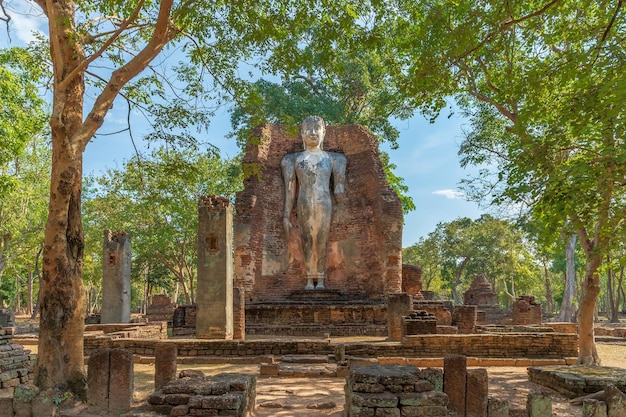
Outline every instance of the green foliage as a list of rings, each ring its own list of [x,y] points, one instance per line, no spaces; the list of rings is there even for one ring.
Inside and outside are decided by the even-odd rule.
[[[540,300],[542,293],[540,271],[532,254],[532,246],[524,237],[521,230],[509,222],[495,218],[489,215],[484,215],[477,219],[460,218],[448,223],[440,223],[426,238],[422,238],[414,245],[403,250],[403,262],[419,265],[423,270],[422,280],[425,289],[436,288],[447,289],[458,304],[462,299],[462,295],[468,288],[475,274],[484,274],[502,300],[509,300],[517,294],[533,294]]]
[[[23,151],[27,143],[42,132],[46,124],[45,101],[38,95],[38,86],[43,73],[42,63],[34,56],[32,51],[22,48],[0,49],[0,198],[6,198],[7,193],[14,190],[17,186],[17,178],[7,172],[9,163],[15,160]]]

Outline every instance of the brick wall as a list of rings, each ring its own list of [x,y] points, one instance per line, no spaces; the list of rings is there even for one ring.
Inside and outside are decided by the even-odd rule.
[[[426,335],[405,337],[402,343],[344,343],[346,356],[371,358],[388,357],[427,358],[437,358],[452,354],[460,354],[481,358],[535,358],[556,359],[577,357],[578,341],[577,335],[560,333],[526,334],[519,333],[498,335]],[[244,357],[270,355],[316,355],[335,354],[336,345],[324,340],[255,340],[251,341],[231,340],[219,340],[171,339],[177,344],[179,356],[237,356]],[[103,338],[84,339],[86,353],[102,347],[117,347],[126,349],[138,355],[153,356],[157,340],[139,339],[112,339],[105,342]]]
[[[328,248],[326,288],[338,290],[350,297],[383,300],[386,292],[401,292],[401,258],[402,216],[400,200],[387,183],[379,157],[376,138],[362,126],[328,126],[324,146],[326,151],[343,153],[347,159],[345,200],[333,207],[333,220]],[[303,260],[299,234],[293,232],[287,245],[282,222],[285,192],[279,163],[284,155],[302,150],[302,140],[289,136],[283,127],[276,125],[264,125],[256,131],[261,144],[250,146],[243,160],[244,168],[249,175],[244,181],[244,190],[237,194],[235,224],[235,284],[246,290],[246,301],[287,301],[292,292],[301,290],[305,287]]]

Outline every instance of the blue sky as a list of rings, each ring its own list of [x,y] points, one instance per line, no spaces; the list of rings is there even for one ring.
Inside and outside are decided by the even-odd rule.
[[[458,182],[468,174],[459,165],[457,151],[463,136],[462,129],[464,122],[457,114],[448,118],[441,115],[433,125],[419,115],[405,121],[396,121],[395,126],[400,130],[399,147],[396,151],[383,147],[390,155],[391,162],[397,165],[396,174],[404,178],[417,209],[406,215],[403,236],[403,247],[409,246],[433,230],[438,222],[448,222],[460,217],[477,218],[482,212],[476,204],[467,201],[458,189]],[[84,173],[96,173],[107,168],[119,167],[134,154],[134,148],[128,136],[97,136],[87,147],[84,157]],[[0,47],[23,44],[32,40],[33,31],[46,32],[45,21],[41,16],[40,9],[28,2],[9,1],[8,4],[20,8],[21,13],[12,13],[11,32],[11,45],[5,35],[0,36]],[[219,147],[225,156],[232,157],[239,152],[233,140],[226,139],[225,135],[231,130],[227,109],[221,109],[214,118],[207,137],[203,139]],[[100,133],[117,131],[121,125],[125,126],[125,120],[116,119],[116,107],[106,119]],[[134,132],[135,138],[139,139],[146,133],[137,128]]]

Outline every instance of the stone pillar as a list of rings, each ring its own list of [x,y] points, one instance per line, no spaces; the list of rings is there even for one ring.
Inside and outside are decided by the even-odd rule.
[[[101,324],[116,323],[126,323],[130,322],[130,314],[131,288],[130,284],[131,262],[131,238],[129,233],[117,231],[104,230],[103,258],[102,306],[101,313]]]
[[[155,345],[155,390],[159,390],[172,380],[176,379],[177,367],[177,345],[173,342],[160,342]]]
[[[407,315],[411,311],[412,305],[411,295],[405,293],[391,293],[387,295],[387,317],[388,339],[392,341],[401,341],[403,336],[403,317]]]
[[[488,417],[488,376],[486,368],[479,368],[467,370],[466,387],[466,392],[472,395],[466,395],[466,417]]]
[[[109,415],[115,415],[122,414],[130,410],[133,401],[134,381],[134,362],[133,355],[130,351],[119,348],[110,350],[109,387],[108,399],[109,407]]]
[[[527,399],[527,413],[528,417],[539,417],[552,416],[552,400],[549,394],[539,391],[529,392]]]
[[[245,292],[244,288],[238,287],[233,287],[233,310],[234,314],[233,323],[233,339],[241,340],[245,340]]]
[[[202,196],[199,201],[198,238],[198,260],[196,333],[196,338],[215,339],[233,339],[233,284],[232,235],[233,221],[230,201],[225,197],[213,196]]]
[[[444,391],[448,396],[449,400],[448,409],[454,411],[460,416],[465,416],[466,398],[467,359],[464,355],[449,355],[444,357]]]
[[[92,414],[99,414],[108,412],[108,398],[109,376],[109,369],[110,349],[101,349],[90,354],[88,362],[88,368],[87,381],[88,387],[87,396],[88,412]]]
[[[93,353],[89,356],[87,381],[88,385],[87,400],[89,413],[96,414],[118,415],[126,412],[131,408],[133,398],[134,366],[133,356],[131,352],[124,349],[103,349]]]

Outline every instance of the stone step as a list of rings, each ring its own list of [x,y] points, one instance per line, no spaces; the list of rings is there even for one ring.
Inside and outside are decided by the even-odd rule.
[[[279,358],[279,362],[286,363],[313,364],[325,363],[329,363],[329,359],[328,355],[286,355]]]

